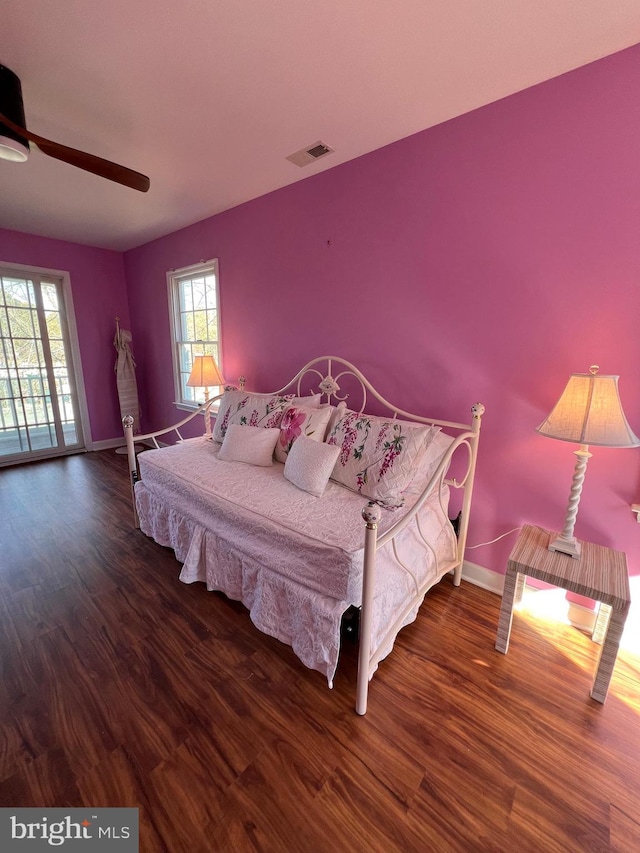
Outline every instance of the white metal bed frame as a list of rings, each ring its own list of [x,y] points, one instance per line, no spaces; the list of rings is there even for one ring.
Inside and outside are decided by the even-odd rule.
[[[479,402],[471,407],[472,418],[469,424],[422,417],[399,408],[388,402],[353,364],[337,356],[322,356],[308,362],[286,385],[276,391],[258,395],[267,397],[287,393],[303,396],[303,383],[311,377],[316,386],[306,391],[326,395],[326,402],[335,404],[346,400],[349,394],[342,394],[339,382],[350,376],[362,393],[362,401],[357,411],[364,413],[368,392],[388,410],[393,420],[399,416],[413,422],[441,427],[453,435],[454,440],[419,498],[409,512],[383,534],[378,537],[378,524],[381,518],[381,508],[374,502],[370,502],[361,510],[365,525],[362,600],[360,622],[356,700],[356,712],[361,715],[366,714],[369,682],[389,641],[400,628],[408,615],[429,589],[447,573],[452,573],[454,586],[460,586],[474,481],[481,421],[485,406]],[[454,560],[438,567],[436,579],[416,588],[415,594],[398,615],[377,647],[372,649],[372,607],[375,585],[376,551],[391,541],[396,561],[408,572],[395,548],[395,536],[413,520],[430,495],[443,484],[464,491],[457,535],[457,552]],[[221,399],[222,394],[208,400],[192,413],[174,425],[142,435],[133,435],[133,419],[130,415],[123,418],[131,485],[135,525],[139,526],[134,491],[139,475],[135,447],[136,443],[149,442],[158,450],[161,446],[157,438],[173,433],[180,441],[184,440],[180,429],[199,415],[205,414],[206,434],[210,436],[209,424],[212,405]],[[466,469],[461,479],[446,479],[452,457],[461,446],[467,450]],[[416,518],[418,529],[426,547],[432,547],[420,531],[419,518]],[[334,365],[338,366],[339,373],[333,375]],[[244,377],[239,386],[244,389]]]

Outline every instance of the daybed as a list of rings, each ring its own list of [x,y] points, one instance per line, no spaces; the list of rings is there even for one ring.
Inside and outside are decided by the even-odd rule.
[[[331,687],[340,651],[341,625],[345,614],[359,613],[359,657],[356,711],[366,712],[368,683],[380,660],[390,652],[399,629],[414,620],[426,591],[450,571],[455,585],[460,583],[483,405],[473,405],[471,424],[435,420],[408,413],[387,402],[352,363],[333,356],[310,360],[286,386],[271,394],[256,394],[230,387],[174,426],[134,438],[136,442],[152,442],[155,448],[136,455],[131,418],[124,418],[136,522],[144,532],[162,545],[172,547],[183,566],[179,577],[186,583],[199,581],[245,604],[256,627],[290,645],[303,664],[324,673]],[[214,429],[197,438],[184,440],[180,432],[185,423],[219,404]],[[456,535],[448,517],[449,487],[463,491]],[[447,478],[453,455],[464,447],[460,478]],[[174,434],[178,443],[161,447],[159,439]],[[376,415],[366,414],[368,393]]]

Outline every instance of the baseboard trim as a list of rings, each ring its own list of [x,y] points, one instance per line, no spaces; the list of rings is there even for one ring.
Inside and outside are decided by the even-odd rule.
[[[574,602],[568,602],[568,612],[567,617],[570,623],[576,628],[590,634],[593,634],[598,613],[594,610]]]
[[[111,439],[97,442],[93,442],[86,447],[87,451],[97,451],[122,448],[126,451],[126,442],[122,439]],[[139,442],[136,440],[136,444],[142,444],[146,447],[153,448],[154,446],[153,442],[147,441]],[[160,441],[159,444],[163,444]]]
[[[462,579],[498,595],[502,596],[504,584],[504,576],[477,564],[464,560],[462,570]]]
[[[89,452],[113,449],[124,445],[126,443],[121,439],[111,439],[107,440],[87,442],[86,448]]]

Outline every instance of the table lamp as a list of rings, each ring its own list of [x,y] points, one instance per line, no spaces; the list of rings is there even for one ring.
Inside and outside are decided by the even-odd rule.
[[[199,355],[194,357],[192,369],[186,384],[191,387],[204,387],[205,404],[209,401],[209,388],[212,386],[224,386],[224,380],[220,373],[214,358],[210,355]],[[210,406],[205,409],[205,431],[204,436],[209,439],[212,437],[211,428]]]
[[[580,448],[574,452],[577,458],[564,527],[561,533],[549,542],[549,550],[563,553],[577,559],[580,555],[580,544],[573,534],[588,460],[591,456],[589,445],[612,447],[635,447],[640,445],[640,441],[630,428],[623,411],[619,395],[617,375],[598,375],[598,365],[592,365],[588,374],[572,374],[560,398],[550,414],[536,430],[539,434],[556,439],[580,444]]]

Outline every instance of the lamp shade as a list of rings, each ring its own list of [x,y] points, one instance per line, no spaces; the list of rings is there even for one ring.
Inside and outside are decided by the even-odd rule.
[[[187,381],[187,385],[191,387],[203,387],[220,386],[224,385],[224,380],[220,373],[213,356],[209,355],[200,355],[195,357],[190,375]]]
[[[629,426],[623,411],[619,395],[617,375],[597,375],[598,366],[591,366],[589,374],[572,374],[560,398],[549,415],[536,430],[539,434],[564,441],[587,445],[618,447],[634,447],[640,445],[640,441]]]

